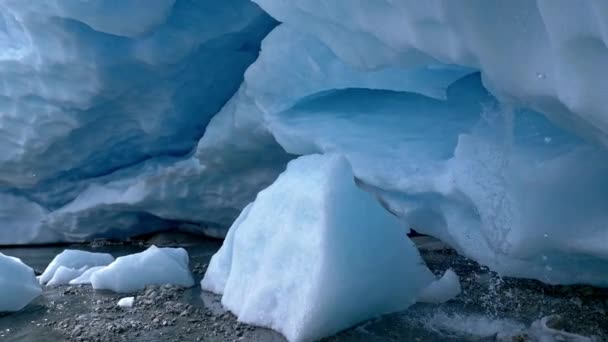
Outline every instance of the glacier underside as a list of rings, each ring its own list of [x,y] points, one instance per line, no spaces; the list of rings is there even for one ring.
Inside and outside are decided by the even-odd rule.
[[[95,199],[104,203],[91,212],[71,203],[77,198],[79,203],[101,183],[147,172],[188,158],[211,118],[224,104],[239,86],[245,68],[257,57],[260,40],[277,24],[254,4],[246,0],[212,1],[164,0],[142,1],[35,1],[27,2],[7,0],[0,2],[0,141],[0,244],[81,240],[101,236],[122,237],[167,226],[166,220],[198,221],[196,215],[186,214],[187,208],[159,219],[152,211],[130,207],[122,210],[119,195],[108,190]],[[70,210],[80,208],[76,218]]]
[[[608,69],[608,6],[602,1],[589,1],[576,6],[567,1],[469,1],[465,7],[455,1],[293,0],[260,0],[254,1],[281,23],[265,39],[258,59],[242,74],[257,55],[257,44],[276,24],[248,1],[146,1],[146,11],[137,11],[142,1],[121,1],[121,8],[136,11],[138,21],[111,16],[117,1],[96,1],[97,15],[70,0],[26,6],[17,1],[0,1],[0,44],[9,47],[0,56],[0,204],[0,244],[84,240],[100,236],[121,237],[174,226],[221,235],[257,192],[273,182],[289,160],[300,154],[339,153],[348,158],[359,186],[370,192],[407,227],[438,237],[463,254],[503,274],[531,278],[551,283],[589,283],[608,287],[608,80],[601,75]]]

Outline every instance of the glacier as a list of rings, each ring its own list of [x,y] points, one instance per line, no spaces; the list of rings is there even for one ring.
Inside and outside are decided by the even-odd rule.
[[[541,113],[515,103],[502,101],[487,90],[482,72],[472,68],[441,63],[430,57],[425,62],[368,70],[347,63],[320,39],[311,34],[283,23],[264,40],[259,58],[247,71],[240,90],[226,107],[211,121],[210,128],[238,121],[244,127],[237,131],[224,129],[227,134],[258,134],[263,141],[275,141],[289,154],[339,153],[346,156],[361,187],[375,194],[388,210],[403,220],[404,225],[441,239],[461,253],[505,275],[533,278],[550,283],[588,283],[606,286],[607,254],[608,156],[602,143],[575,134],[569,126],[560,126]]]
[[[581,283],[608,286],[608,99],[608,82],[601,74],[608,69],[608,5],[598,0],[575,5],[566,0],[469,1],[465,7],[453,0],[409,1],[336,0],[329,3],[316,0],[231,0],[222,2],[177,0],[79,1],[74,0],[34,1],[2,0],[0,8],[0,245],[45,243],[126,237],[172,228],[222,237],[256,193],[272,184],[292,158],[312,154],[341,154],[347,159],[358,186],[373,195],[404,227],[439,238],[462,254],[502,274],[564,284]]]
[[[377,315],[404,309],[416,302],[440,303],[461,293],[458,276],[449,270],[435,280],[406,234],[413,231],[435,237],[462,255],[503,276],[535,279],[548,284],[588,284],[608,288],[608,39],[608,5],[605,1],[533,0],[492,1],[412,0],[197,0],[0,0],[0,246],[90,241],[97,238],[122,239],[171,228],[226,239],[213,259],[200,286],[223,296],[222,303],[243,321],[277,329],[292,341],[318,339]],[[131,293],[152,283],[194,284],[186,250],[155,248],[115,260],[110,256],[69,250],[58,256],[40,278],[42,284],[90,284],[95,288]],[[0,297],[0,311],[17,311],[42,292],[32,270],[16,259],[0,255],[0,282],[12,295]],[[547,320],[539,320],[538,330],[548,329]]]
[[[240,84],[246,67],[256,59],[261,39],[277,24],[256,5],[246,0],[210,1],[169,0],[89,1],[32,1],[5,0],[0,3],[0,168],[0,223],[0,244],[76,241],[102,236],[126,237],[138,230],[142,233],[168,227],[171,220],[200,222],[199,218],[180,210],[169,214],[114,203],[119,196],[107,189],[95,199],[106,202],[92,212],[78,205],[79,216],[73,215],[74,200],[97,190],[96,184],[166,166],[188,158],[203,133],[211,117],[224,105]],[[88,226],[87,218],[108,223]]]

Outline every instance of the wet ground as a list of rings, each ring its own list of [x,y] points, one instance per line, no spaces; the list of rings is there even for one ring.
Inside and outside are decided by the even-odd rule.
[[[429,267],[439,274],[451,267],[461,277],[463,292],[457,299],[441,305],[417,304],[404,312],[379,317],[324,340],[330,342],[359,341],[364,342],[387,341],[538,341],[530,327],[533,322],[550,315],[562,318],[554,320],[560,329],[585,336],[594,336],[588,341],[608,341],[608,293],[606,289],[578,286],[549,286],[533,281],[501,278],[470,261],[432,243],[426,245],[423,255]],[[281,335],[269,330],[240,324],[233,316],[222,309],[218,296],[201,291],[199,287],[184,289],[169,286],[148,288],[135,294],[135,306],[127,309],[118,308],[116,304],[124,295],[95,291],[87,286],[45,287],[44,294],[21,312],[0,317],[0,341],[22,342],[31,341],[130,341],[257,341],[272,342],[285,341]],[[222,243],[214,240],[197,240],[165,237],[125,244],[96,243],[69,247],[100,252],[109,252],[116,257],[144,250],[149,243],[184,246],[190,254],[192,270],[198,284],[211,257]],[[68,246],[0,249],[2,253],[18,257],[40,273],[53,258]]]

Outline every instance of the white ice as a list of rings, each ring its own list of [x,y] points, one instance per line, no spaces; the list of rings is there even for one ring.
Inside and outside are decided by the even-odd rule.
[[[89,268],[108,265],[114,261],[114,257],[112,255],[105,253],[96,253],[78,250],[65,250],[56,256],[47,267],[40,277],[40,284],[46,284],[54,278],[56,272],[63,266],[62,274],[56,279],[56,285],[61,284],[67,284],[71,280],[81,275]]]
[[[130,308],[133,306],[135,298],[133,297],[125,297],[123,298],[122,298],[118,301],[117,306],[123,308]]]
[[[0,252],[0,312],[9,312],[18,311],[23,308],[35,298],[39,296],[42,292],[40,285],[36,278],[33,270],[17,258],[4,255]]]
[[[187,251],[182,248],[159,248],[152,246],[143,252],[120,257],[108,266],[91,274],[91,283],[94,289],[99,290],[110,290],[119,293],[131,293],[143,289],[149,285],[162,285],[167,284],[178,285],[184,287],[191,287],[195,284],[189,268],[189,257]]]
[[[213,258],[201,284],[204,289],[222,294],[222,304],[238,316],[239,321],[271,328],[283,333],[289,341],[312,341],[332,334],[374,316],[405,309],[414,303],[419,292],[434,279],[424,264],[414,245],[406,236],[407,230],[372,197],[356,186],[351,168],[344,157],[334,154],[305,156],[290,162],[285,172],[270,186],[259,193],[255,201],[245,208],[230,230],[222,248]]]

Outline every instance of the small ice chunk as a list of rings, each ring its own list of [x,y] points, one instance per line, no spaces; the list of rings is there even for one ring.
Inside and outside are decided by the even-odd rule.
[[[54,276],[56,271],[62,266],[67,268],[79,270],[83,268],[87,269],[92,267],[108,265],[114,261],[114,259],[112,255],[105,253],[96,253],[77,250],[64,250],[63,252],[57,255],[47,267],[40,277],[40,284],[47,284]]]
[[[45,285],[50,286],[65,285],[70,283],[70,281],[80,276],[87,270],[86,266],[79,269],[69,268],[64,266],[60,266],[56,271],[54,275],[50,281]]]
[[[146,251],[117,258],[113,263],[106,267],[93,273],[91,277],[91,283],[94,289],[105,289],[120,293],[129,293],[144,289],[147,285],[158,285],[169,284],[190,287],[194,286],[194,280],[189,269],[189,257],[187,251],[182,248],[159,248],[155,246],[151,246]]]
[[[461,292],[461,286],[459,278],[453,270],[448,269],[441,278],[434,281],[430,285],[423,289],[418,298],[418,302],[433,303],[437,304],[446,302],[458,296]]]
[[[74,279],[69,282],[70,285],[82,285],[91,284],[91,278],[93,274],[94,273],[100,270],[105,268],[107,266],[97,266],[88,269],[78,277]]]
[[[121,307],[122,308],[130,308],[133,306],[134,302],[134,297],[126,297],[122,298],[118,301],[117,306]]]
[[[40,295],[42,291],[38,282],[32,269],[23,263],[20,259],[0,253],[0,312],[9,312],[18,311],[23,308],[35,298]]]
[[[376,316],[405,309],[415,302],[417,294],[433,280],[432,274],[426,267],[412,241],[408,239],[405,228],[370,195],[356,186],[350,164],[343,156],[333,154],[304,156],[290,162],[285,172],[270,186],[259,193],[255,201],[244,209],[230,229],[222,247],[213,257],[201,285],[203,289],[223,294],[222,304],[238,316],[239,321],[271,328],[283,333],[289,341],[314,341]]]

